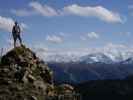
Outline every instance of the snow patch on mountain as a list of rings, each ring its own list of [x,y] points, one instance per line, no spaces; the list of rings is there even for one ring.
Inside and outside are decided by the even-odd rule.
[[[96,62],[103,63],[108,63],[106,64],[114,63],[118,63],[126,60],[130,58],[133,58],[133,52],[116,52],[118,53],[110,52],[99,52],[95,53],[90,53],[86,54],[88,53],[80,54],[66,53],[60,54],[62,53],[56,54],[41,54],[43,60],[45,60],[47,62],[62,62],[66,63],[73,62],[78,62],[93,63],[98,63]]]
[[[94,48],[90,49],[76,50],[71,51],[67,50],[58,51],[55,50],[51,51],[49,49],[47,50],[43,50],[42,48],[40,52],[40,48],[38,54],[44,61],[49,62],[62,62],[66,63],[73,62],[79,62],[94,63],[98,62],[105,63],[118,63],[126,60],[130,58],[133,58],[133,48],[131,47],[127,47],[122,45],[118,45],[108,44],[110,45],[103,47],[105,48]]]
[[[108,63],[112,63],[112,59],[105,55],[106,54],[100,53],[93,53],[95,54],[90,54],[86,56],[81,57],[80,60],[82,62],[89,63],[93,63],[97,62],[106,63],[104,62]]]

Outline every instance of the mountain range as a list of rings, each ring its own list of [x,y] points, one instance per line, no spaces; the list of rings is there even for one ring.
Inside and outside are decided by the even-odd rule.
[[[59,82],[78,83],[82,83],[91,80],[97,80],[116,79],[123,79],[128,76],[131,75],[133,75],[133,52],[113,53],[97,52],[95,53],[93,53],[81,55],[77,55],[71,54],[67,55],[67,53],[65,54],[58,54],[46,57],[45,60],[48,64],[54,71],[54,76],[56,80],[55,81]]]
[[[109,52],[94,52],[96,53],[76,54],[71,53],[67,54],[69,53],[59,54],[55,54],[44,56],[44,60],[47,62],[51,62],[62,63],[71,63],[69,62],[73,63],[71,62],[76,63],[80,63],[78,62],[83,63],[91,64],[94,63],[101,63],[110,64],[117,63],[121,63],[125,61],[125,63],[133,63],[133,52],[122,52],[124,53],[120,52],[115,53]]]

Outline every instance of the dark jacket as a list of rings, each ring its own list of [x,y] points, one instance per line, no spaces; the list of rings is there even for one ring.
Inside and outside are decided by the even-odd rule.
[[[18,25],[14,25],[12,31],[13,35],[20,35],[20,33],[21,31],[19,26]]]

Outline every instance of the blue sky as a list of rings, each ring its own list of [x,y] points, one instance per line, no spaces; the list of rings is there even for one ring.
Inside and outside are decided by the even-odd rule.
[[[92,48],[103,47],[109,44],[117,45],[132,46],[133,41],[132,36],[133,38],[133,1],[131,0],[1,0],[0,3],[0,48],[5,47],[12,44],[12,39],[10,31],[12,27],[14,19],[18,21],[23,29],[22,36],[24,43],[29,46],[34,46],[43,48],[54,49],[58,49],[62,50],[67,49]]]

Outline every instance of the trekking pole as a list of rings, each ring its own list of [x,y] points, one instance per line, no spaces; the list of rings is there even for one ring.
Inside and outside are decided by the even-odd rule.
[[[0,62],[1,64],[1,60],[3,52],[3,48],[1,48],[0,57]]]
[[[1,52],[0,55],[2,58],[3,52],[3,48],[1,48]]]

